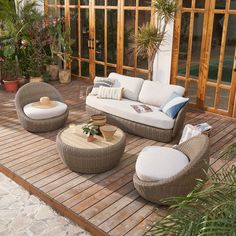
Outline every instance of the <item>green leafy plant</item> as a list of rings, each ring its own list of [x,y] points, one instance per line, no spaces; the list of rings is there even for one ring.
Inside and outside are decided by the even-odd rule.
[[[235,158],[236,156],[236,143],[234,143],[230,145],[227,150],[225,154],[224,155],[225,158]]]
[[[98,127],[93,125],[94,124],[88,123],[90,124],[87,124],[82,127],[83,133],[87,134],[88,135],[93,135],[98,134]]]
[[[212,170],[212,174],[207,184],[200,180],[199,179],[198,184],[196,187],[190,194],[185,197],[177,197],[165,200],[169,203],[172,203],[170,214],[159,222],[155,224],[147,235],[177,235],[175,236],[184,235],[198,236],[209,235],[235,235],[236,229],[236,165],[225,169],[218,173],[216,173]]]
[[[148,67],[150,74],[149,78],[152,79],[153,71],[153,65],[156,53],[158,52],[162,43],[164,42],[166,33],[166,28],[169,23],[174,19],[175,12],[177,11],[177,0],[154,0],[153,3],[153,7],[155,8],[155,12],[157,20],[154,24],[150,22],[147,23],[140,27],[138,33],[135,38],[136,40],[135,47],[136,45],[138,55],[142,56],[143,58],[147,57],[148,59]]]

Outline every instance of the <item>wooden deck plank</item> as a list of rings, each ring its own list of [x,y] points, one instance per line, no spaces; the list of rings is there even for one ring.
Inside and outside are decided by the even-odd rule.
[[[160,220],[167,212],[167,208],[156,208],[157,206],[141,198],[135,190],[133,185],[132,178],[134,171],[135,162],[139,152],[145,147],[150,145],[167,146],[172,146],[178,142],[178,138],[167,144],[146,139],[129,134],[127,136],[125,152],[118,166],[111,170],[101,174],[81,174],[73,172],[66,167],[59,158],[55,145],[56,136],[59,130],[53,132],[38,134],[33,134],[26,131],[21,127],[17,118],[14,106],[14,94],[9,94],[0,90],[0,97],[1,101],[0,108],[0,170],[23,186],[32,193],[36,195],[60,212],[73,220],[89,231],[94,235],[125,235],[134,236],[143,235],[150,227],[154,222]],[[236,142],[236,120],[234,119],[213,114],[199,110],[189,110],[186,117],[185,124],[197,124],[203,122],[208,122],[213,128],[210,134],[211,147],[210,158],[210,164],[215,171],[218,171],[225,167],[235,164],[235,160],[227,159],[222,158],[229,144]],[[85,111],[85,92],[88,84],[78,81],[73,81],[68,85],[64,85],[53,82],[54,86],[59,89],[71,109],[66,126],[70,123],[78,124],[87,121],[89,117]]]

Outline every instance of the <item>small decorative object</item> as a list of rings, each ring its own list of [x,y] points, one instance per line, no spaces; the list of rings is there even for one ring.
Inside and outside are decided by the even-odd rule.
[[[82,127],[83,133],[85,133],[87,136],[87,141],[89,142],[93,142],[95,140],[94,135],[98,134],[97,126],[94,125],[90,123],[91,124],[87,124]]]
[[[65,70],[60,70],[59,73],[59,79],[60,83],[65,84],[70,83],[71,81],[71,71],[69,70],[63,69]]]
[[[106,116],[104,115],[92,115],[91,118],[93,125],[97,126],[101,126],[105,125],[107,120],[106,121]]]
[[[111,141],[117,129],[117,127],[110,125],[105,125],[103,126],[102,126],[99,128],[102,134],[106,141]]]
[[[57,102],[55,101],[51,101],[49,97],[41,97],[39,101],[37,102],[32,103],[32,106],[39,108],[45,109],[49,108],[53,108],[53,107],[57,106]]]
[[[76,133],[76,125],[74,124],[70,124],[69,127],[71,129],[71,133]]]

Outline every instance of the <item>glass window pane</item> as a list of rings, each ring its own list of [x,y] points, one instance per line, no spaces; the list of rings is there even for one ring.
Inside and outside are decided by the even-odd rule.
[[[96,74],[94,75],[104,77],[104,66],[99,64],[96,64]]]
[[[107,62],[110,63],[116,64],[117,58],[117,10],[107,10]]]
[[[136,6],[136,0],[125,0],[125,6]]]
[[[118,4],[118,0],[107,0],[107,5],[110,6],[117,6]]]
[[[177,78],[176,84],[180,86],[185,87],[185,81],[181,80],[178,80]]]
[[[55,4],[55,0],[48,0],[48,4],[51,5]]]
[[[70,0],[70,5],[77,5],[78,4],[78,0]]]
[[[81,13],[80,24],[81,24],[80,28],[81,32],[80,31],[81,43],[81,57],[84,58],[88,59],[89,57],[88,41],[89,39],[89,9],[80,9]]]
[[[72,8],[74,9],[70,9],[70,33],[71,39],[72,45],[71,43],[72,52],[72,56],[78,57],[78,9],[76,8]]]
[[[206,1],[204,0],[197,0],[195,4],[195,8],[205,8],[205,5]]]
[[[75,59],[73,59],[71,63],[71,70],[72,74],[77,75],[78,75],[78,61]]]
[[[197,97],[198,85],[197,81],[194,80],[190,80],[189,83],[188,92],[187,97],[189,97],[189,99],[190,103],[195,104],[196,104],[197,100]]]
[[[214,19],[213,33],[212,37],[211,52],[209,64],[208,79],[209,80],[215,82],[217,81],[218,70],[219,64],[220,51],[221,45],[222,35],[223,29],[224,15],[222,14],[215,14]]]
[[[208,107],[214,107],[214,102],[216,90],[216,88],[214,87],[207,86],[206,90],[205,99],[205,106]]]
[[[152,2],[151,0],[139,0],[139,6],[151,6]]]
[[[231,0],[230,7],[231,10],[236,10],[236,0]]]
[[[204,15],[200,13],[195,13],[194,18],[194,27],[193,31],[192,48],[191,62],[190,73],[190,77],[194,78],[198,78],[199,72],[200,57],[201,49],[202,35],[203,25],[203,21]]]
[[[236,32],[235,28],[236,20],[236,15],[232,15],[234,14],[230,15],[229,16],[228,29],[227,34],[224,59],[223,65],[222,78],[221,80],[226,83],[230,84],[232,79],[233,67],[235,50],[236,46]]]
[[[89,63],[87,62],[83,62],[82,60],[81,65],[81,76],[88,77],[89,77]]]
[[[136,72],[136,75],[135,76],[139,78],[143,78],[142,79],[148,80],[149,76],[149,74],[147,73]]]
[[[183,2],[182,6],[184,7],[191,8],[192,0],[183,0]]]
[[[106,77],[108,77],[110,73],[115,72],[116,72],[116,68],[114,67],[109,67],[108,65],[107,69],[107,73]]]
[[[105,5],[105,0],[96,0],[95,3],[95,5]]]
[[[80,4],[83,5],[89,5],[89,0],[80,0]]]
[[[133,67],[134,65],[134,60],[133,39],[134,41],[133,36],[135,32],[135,11],[127,10],[125,12],[125,16],[124,23],[125,21],[124,32],[124,65],[130,66]]]
[[[226,4],[226,0],[216,0],[215,5],[215,9],[225,9]]]
[[[96,33],[95,38],[96,36],[95,44],[96,44],[95,48],[96,52],[96,60],[99,61],[104,61],[104,34],[105,36],[104,29],[104,19],[105,13],[103,9],[96,9],[95,14],[95,25]]]
[[[178,74],[181,75],[185,76],[186,74],[186,64],[187,60],[188,42],[189,35],[190,17],[190,13],[183,13],[182,16],[181,24],[180,41],[179,55],[178,66]]]
[[[221,89],[220,92],[219,102],[218,107],[220,109],[228,111],[226,110],[228,110],[228,106],[230,91],[228,90]]]
[[[55,2],[59,5],[64,5],[65,4],[65,0],[58,0]]]
[[[135,75],[134,71],[127,70],[123,70],[123,74],[129,76],[135,76]]]

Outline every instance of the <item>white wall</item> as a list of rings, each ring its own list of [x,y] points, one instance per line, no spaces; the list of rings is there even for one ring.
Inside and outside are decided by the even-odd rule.
[[[169,84],[170,82],[171,63],[172,53],[173,32],[174,28],[174,24],[172,21],[169,26],[168,24],[167,31],[164,42],[160,48],[160,50],[157,54],[154,62],[153,75],[153,80],[155,81],[159,81],[164,84]]]

